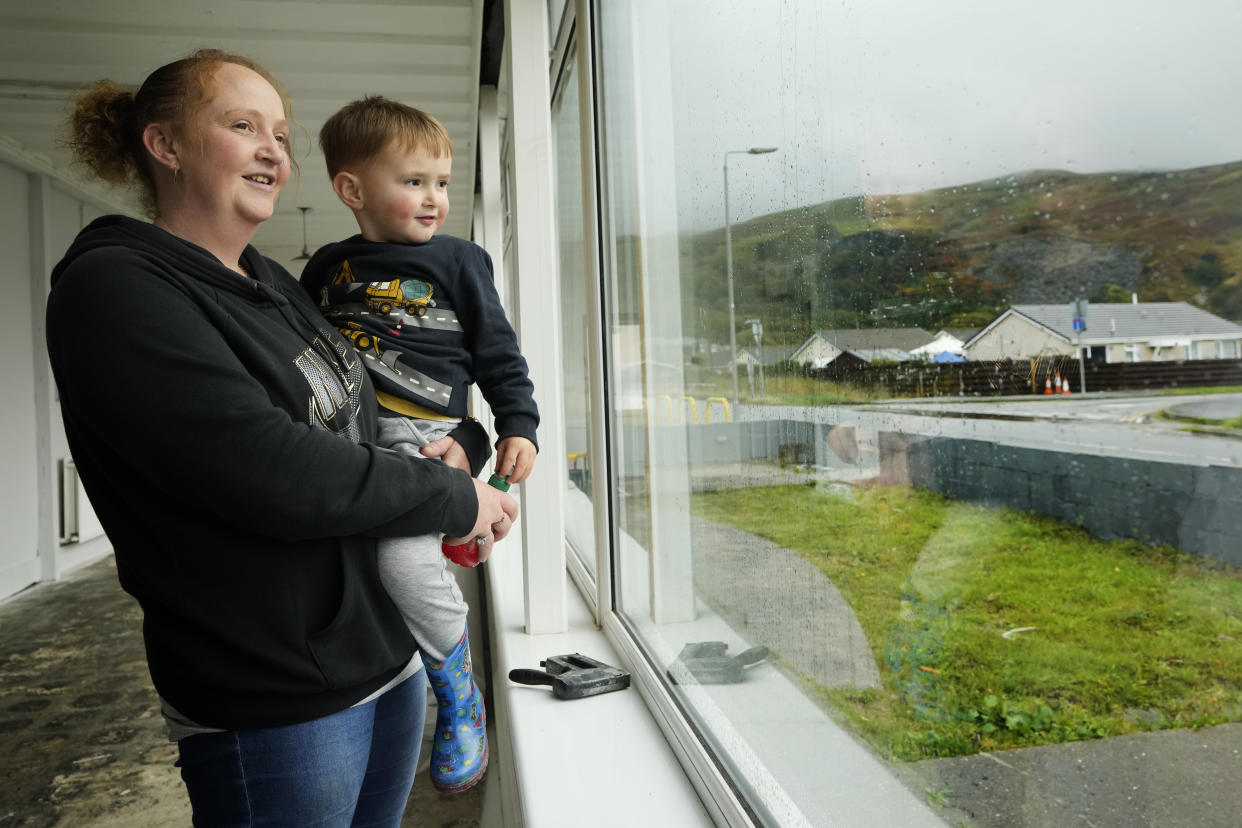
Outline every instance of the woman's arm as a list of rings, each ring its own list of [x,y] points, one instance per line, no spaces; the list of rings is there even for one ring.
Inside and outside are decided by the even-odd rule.
[[[177,497],[230,523],[280,539],[361,534],[410,535],[439,531],[459,535],[471,531],[480,518],[474,482],[463,472],[382,449],[312,424],[316,405],[336,399],[317,384],[312,364],[333,341],[316,342],[313,332],[295,330],[278,310],[242,320],[231,315],[211,289],[172,279],[138,255],[119,263],[115,252],[101,258],[87,252],[64,272],[49,298],[47,333],[50,353],[75,454],[102,486],[110,475],[162,497]],[[363,398],[360,416],[370,416]]]

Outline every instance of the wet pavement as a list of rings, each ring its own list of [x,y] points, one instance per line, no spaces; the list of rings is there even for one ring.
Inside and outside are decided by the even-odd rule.
[[[84,825],[111,828],[151,828],[191,824],[188,802],[176,767],[176,746],[168,742],[144,659],[140,611],[135,601],[120,589],[111,556],[74,572],[58,583],[34,586],[0,605],[0,827],[77,828]],[[480,825],[487,780],[473,790],[447,798],[432,790],[426,770],[435,705],[429,696],[428,723],[420,767],[403,825],[467,828]]]
[[[1223,395],[1217,398],[1202,399],[1172,406],[1168,409],[1168,413],[1177,417],[1184,417],[1197,418],[1209,421],[1221,421],[1230,420],[1242,417],[1242,395]]]
[[[1199,729],[1180,729],[945,759],[927,760],[906,766],[929,796],[944,797],[947,813],[957,812],[974,828],[1177,828],[1237,828],[1242,822],[1242,723]]]

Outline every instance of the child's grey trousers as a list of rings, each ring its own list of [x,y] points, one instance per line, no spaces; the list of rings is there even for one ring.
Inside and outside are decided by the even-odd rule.
[[[379,570],[383,585],[399,609],[425,657],[436,663],[443,662],[459,643],[465,629],[468,608],[441,548],[441,535],[432,534],[414,537],[380,539],[377,546]],[[400,417],[381,416],[379,420],[378,445],[426,460],[420,452],[421,448],[450,433],[459,424],[454,421],[439,421]]]

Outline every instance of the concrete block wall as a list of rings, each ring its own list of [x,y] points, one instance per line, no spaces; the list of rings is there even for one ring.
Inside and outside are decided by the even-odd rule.
[[[879,441],[883,477],[938,492],[958,500],[1029,511],[1078,525],[1104,539],[1131,538],[1154,544],[1168,544],[1192,553],[1242,565],[1242,468],[1191,465],[999,445],[984,441],[882,432]]]

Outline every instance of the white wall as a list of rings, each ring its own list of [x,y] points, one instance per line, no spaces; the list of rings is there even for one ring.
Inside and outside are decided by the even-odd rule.
[[[31,265],[28,174],[9,165],[0,162],[0,251],[0,279],[5,300],[0,303],[0,384],[6,400],[0,408],[0,454],[4,470],[0,482],[0,597],[12,594],[39,579],[38,538],[38,472],[36,443],[34,335],[32,325]]]
[[[81,229],[92,220],[108,212],[59,188],[56,182],[47,179],[45,204],[43,210],[45,221],[44,233],[47,253],[46,272],[36,275],[41,298],[38,305],[38,314],[42,317],[50,284],[50,272]],[[60,546],[58,542],[59,531],[52,538],[50,556],[43,560],[42,578],[52,580],[59,578],[66,572],[109,553],[111,548],[105,537],[97,537],[93,534],[102,530],[79,485],[79,528],[82,532],[82,542]],[[59,401],[49,366],[45,380],[37,376],[36,382],[47,381],[50,405],[45,429],[49,437],[46,453],[53,484],[49,499],[55,506],[54,519],[57,531],[59,526],[60,493],[57,476],[58,462],[70,457],[59,408]],[[46,344],[41,325],[37,319],[36,353],[46,362]]]
[[[20,158],[13,164],[0,160],[0,243],[5,254],[0,261],[0,282],[4,287],[5,302],[0,303],[0,379],[7,398],[0,410],[0,452],[4,470],[0,484],[0,601],[39,580],[54,580],[67,571],[111,552],[106,538],[61,546],[59,461],[70,457],[46,351],[44,319],[50,272],[82,226],[105,212],[96,197],[80,197],[45,174],[20,167]],[[82,503],[88,522],[94,520],[88,503]]]
[[[1053,335],[1046,330],[1024,318],[1011,314],[986,334],[971,344],[967,350],[967,356],[971,361],[992,360],[1018,360],[1049,354],[1074,354],[1075,350],[1073,345]]]
[[[831,343],[817,337],[806,344],[804,348],[794,355],[793,360],[803,364],[809,364],[818,361],[831,362],[843,352]]]

